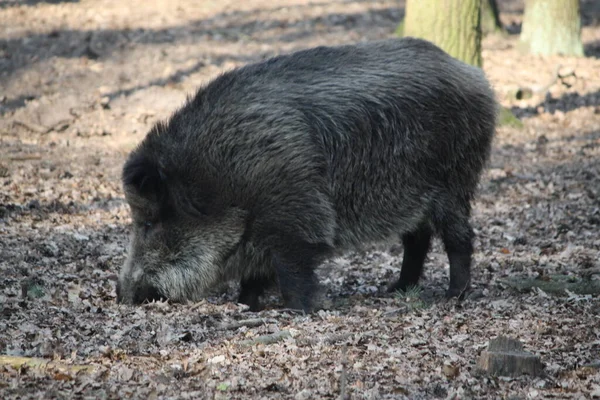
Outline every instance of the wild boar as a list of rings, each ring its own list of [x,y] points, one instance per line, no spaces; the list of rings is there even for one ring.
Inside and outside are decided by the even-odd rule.
[[[260,308],[259,298],[270,284],[278,285],[286,307],[311,311],[316,284],[315,270],[323,260],[365,244],[401,237],[405,250],[399,279],[388,286],[391,291],[418,284],[433,234],[440,235],[451,264],[447,297],[463,296],[469,287],[474,235],[469,221],[471,205],[482,171],[488,159],[496,125],[497,105],[492,89],[481,70],[458,61],[427,41],[408,38],[334,47],[318,47],[276,57],[224,73],[206,85],[167,121],[156,125],[130,155],[123,169],[124,192],[132,213],[133,229],[130,249],[117,286],[117,301],[129,304],[163,298],[175,301],[198,300],[219,283],[234,279],[241,281],[240,301],[255,310]]]

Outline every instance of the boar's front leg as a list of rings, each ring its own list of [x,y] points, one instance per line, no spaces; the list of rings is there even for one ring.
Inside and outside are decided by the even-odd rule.
[[[264,249],[261,253],[267,256],[270,271],[276,276],[285,307],[311,312],[314,305],[314,298],[317,287],[317,280],[315,270],[323,260],[333,252],[336,229],[336,215],[328,193],[327,182],[324,178],[322,164],[311,165],[312,159],[305,162],[295,161],[288,164],[297,168],[288,173],[295,178],[289,181],[286,176],[280,181],[293,185],[289,187],[280,187],[276,182],[272,186],[277,189],[269,203],[264,203],[264,214],[252,222],[253,232],[252,240],[255,244],[255,248]]]
[[[393,292],[399,290],[405,292],[409,287],[417,285],[421,277],[426,257],[430,246],[432,234],[430,227],[425,224],[414,231],[404,234],[402,238],[404,250],[400,278],[388,287],[388,292]]]
[[[302,310],[308,313],[313,310],[314,300],[318,285],[315,269],[331,250],[330,246],[326,244],[299,243],[292,241],[286,245],[274,250],[273,255],[273,265],[276,272],[281,293],[286,308]]]
[[[462,300],[470,288],[470,268],[472,259],[473,247],[473,232],[468,220],[462,219],[459,224],[447,227],[443,232],[443,242],[449,259],[450,267],[450,282],[449,287],[446,293],[446,298],[457,297]]]
[[[470,270],[472,258],[474,233],[469,221],[470,209],[468,201],[460,200],[448,201],[444,202],[444,208],[437,211],[434,222],[441,233],[444,246],[449,259],[450,269],[450,280],[449,287],[446,293],[446,298],[457,297],[462,300],[470,288],[470,283],[471,275]]]

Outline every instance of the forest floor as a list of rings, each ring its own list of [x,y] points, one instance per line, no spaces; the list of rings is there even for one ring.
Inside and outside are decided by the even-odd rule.
[[[383,293],[384,285],[399,273],[402,247],[376,248],[328,261],[319,272],[328,307],[309,316],[282,310],[279,297],[271,296],[266,311],[251,313],[235,303],[235,288],[193,305],[157,303],[136,307],[115,304],[115,279],[125,258],[130,218],[120,184],[120,172],[126,155],[156,121],[166,117],[202,84],[226,69],[274,55],[318,45],[330,45],[392,37],[404,13],[403,1],[210,0],[50,1],[0,1],[0,398],[293,398],[297,399],[328,398],[461,398],[600,398],[600,54],[600,4],[592,0],[582,1],[586,58],[524,56],[516,50],[523,6],[522,1],[499,1],[508,35],[486,37],[483,47],[484,67],[502,103],[520,117],[523,127],[499,127],[490,164],[483,177],[472,220],[477,234],[473,274],[474,296],[460,303],[442,298],[448,279],[448,261],[437,240],[428,258],[422,289],[404,296]],[[500,334],[516,338],[546,366],[542,376],[493,377],[479,371],[476,362],[489,341]],[[532,89],[533,97],[516,100],[518,89]]]

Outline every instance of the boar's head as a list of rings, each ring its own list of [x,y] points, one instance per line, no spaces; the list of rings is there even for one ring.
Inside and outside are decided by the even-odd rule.
[[[123,169],[123,183],[126,199],[130,207],[133,222],[130,246],[127,259],[120,273],[117,285],[117,302],[135,305],[150,300],[166,299],[177,302],[196,301],[202,297],[227,275],[227,263],[231,264],[239,251],[245,227],[245,212],[234,204],[224,189],[225,185],[216,171],[212,171],[201,151],[186,152],[177,133],[172,131],[175,127],[158,124],[130,155]]]

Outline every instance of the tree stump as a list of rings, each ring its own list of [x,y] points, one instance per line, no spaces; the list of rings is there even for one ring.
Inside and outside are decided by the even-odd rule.
[[[538,376],[542,374],[544,367],[539,356],[524,351],[522,344],[517,340],[503,336],[490,340],[487,351],[483,351],[478,362],[478,367],[489,374],[496,376],[516,376],[523,375]]]

